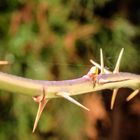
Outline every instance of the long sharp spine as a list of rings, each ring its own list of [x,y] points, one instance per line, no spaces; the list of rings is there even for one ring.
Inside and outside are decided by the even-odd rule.
[[[38,110],[37,113],[35,120],[34,125],[32,132],[34,133],[35,130],[37,126],[42,113],[44,109],[46,104],[48,101],[49,100],[42,100],[39,104]]]
[[[122,57],[124,50],[124,48],[122,48],[116,63],[113,73],[118,73],[119,71],[119,69]]]
[[[114,89],[112,95],[111,100],[111,104],[110,109],[112,110],[114,106],[115,100],[117,95],[118,89]]]
[[[57,94],[57,95],[62,97],[73,103],[82,108],[88,111],[89,111],[89,109],[83,105],[81,104],[77,101],[71,97],[69,95],[67,92],[60,92],[58,93]]]
[[[122,48],[117,60],[113,73],[118,73],[119,71],[121,60],[124,50],[124,48]],[[111,107],[110,105],[111,111],[113,109],[116,98],[118,90],[119,89],[114,89],[113,92],[111,99]]]
[[[37,102],[39,102],[38,110],[37,113],[34,124],[32,132],[34,133],[35,130],[37,126],[42,113],[44,109],[46,104],[49,100],[47,99],[45,99],[45,89],[43,86],[43,95],[41,95],[38,97],[33,97],[36,99],[33,99]]]
[[[100,49],[100,59],[101,63],[100,61],[101,65],[101,74],[104,74],[104,62],[102,49]]]

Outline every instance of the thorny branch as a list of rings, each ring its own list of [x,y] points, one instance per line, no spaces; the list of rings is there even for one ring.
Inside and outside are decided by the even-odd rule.
[[[132,74],[133,73],[119,72],[120,63],[124,49],[122,49],[120,53],[113,72],[109,71],[108,70],[104,68],[104,63],[102,49],[100,51],[100,60],[101,65],[91,60],[89,61],[96,67],[92,67],[88,73],[82,77],[78,79],[59,81],[45,81],[33,80],[16,76],[4,73],[0,73],[0,89],[20,94],[24,94],[29,96],[33,96],[35,101],[39,103],[39,106],[34,126],[33,131],[34,132],[37,125],[42,112],[48,100],[52,99],[53,98],[62,97],[79,106],[87,110],[89,109],[85,107],[78,102],[70,96],[88,93],[90,92],[102,90],[107,89],[113,89],[113,92],[111,102],[111,109],[113,109],[114,104],[118,89],[123,87],[127,87],[133,89],[134,91],[135,92],[131,93],[127,100],[128,101],[138,94],[140,90],[140,75]],[[7,64],[7,61],[0,61],[0,64]],[[98,74],[96,68],[100,69],[101,72]]]

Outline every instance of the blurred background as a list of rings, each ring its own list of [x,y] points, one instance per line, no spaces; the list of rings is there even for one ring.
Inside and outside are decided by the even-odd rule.
[[[92,65],[90,64],[89,59],[92,59],[99,63],[99,49],[102,48],[104,53],[105,65],[112,71],[121,48],[125,49],[121,65],[121,71],[133,72],[139,74],[140,72],[140,0],[0,0],[0,59],[9,61],[11,65],[0,67],[1,71],[12,74],[34,79],[51,80],[61,80],[77,78],[86,74]],[[140,139],[140,95],[138,95],[129,102],[126,102],[126,98],[132,91],[129,89],[121,89],[118,94],[114,109],[112,112],[110,109],[110,101],[112,93],[110,90],[103,91],[96,93],[91,93],[74,97],[90,109],[90,112],[83,111],[82,109],[63,99],[54,99],[50,101],[42,114],[39,124],[34,134],[32,134],[32,129],[38,106],[32,99],[26,96],[13,94],[5,91],[0,91],[0,140],[74,140],[136,140]]]

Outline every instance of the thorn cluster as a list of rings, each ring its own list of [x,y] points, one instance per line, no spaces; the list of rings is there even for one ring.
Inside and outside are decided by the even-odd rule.
[[[43,87],[43,91],[41,92],[44,94],[34,97],[33,96],[34,101],[38,102],[39,104],[37,113],[34,124],[33,131],[34,132],[36,128],[42,112],[45,107],[45,106],[49,100],[49,99],[46,98],[47,92],[47,88]],[[119,73],[119,69],[121,60],[124,50],[124,48],[122,48],[122,49],[117,60],[115,67],[112,73],[111,71],[110,71],[104,68],[104,62],[102,49],[100,49],[100,61],[101,65],[100,65],[94,61],[92,60],[89,61],[99,69],[101,70],[100,74],[102,74]],[[89,109],[71,97],[69,93],[64,91],[56,93],[56,95],[62,97],[82,108],[88,111],[89,111]],[[82,77],[87,78],[89,78],[90,80],[90,78],[95,80],[95,79],[98,74],[98,70],[94,67],[92,67],[88,73],[88,74]],[[113,109],[114,105],[118,90],[120,89],[116,88],[114,90],[113,88],[113,93],[112,95],[110,108]],[[136,89],[135,91],[128,96],[126,100],[128,101],[138,94],[140,90],[140,89]]]
[[[120,64],[124,50],[124,48],[122,48],[122,49],[117,60],[115,67],[112,73],[111,71],[110,71],[104,68],[104,63],[102,49],[100,49],[100,61],[101,65],[100,65],[94,61],[92,60],[90,60],[90,62],[101,70],[100,74],[104,74],[115,73],[113,74],[118,73],[119,73],[119,70]],[[111,106],[110,104],[111,111],[113,109],[114,105],[118,90],[120,89],[116,88],[114,90],[113,88],[113,93],[111,99]],[[137,95],[140,91],[140,89],[137,89],[131,93],[127,98],[126,100],[129,101],[130,100]]]

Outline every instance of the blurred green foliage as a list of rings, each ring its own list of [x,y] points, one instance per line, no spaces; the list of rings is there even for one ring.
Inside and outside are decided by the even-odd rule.
[[[55,80],[70,79],[79,77],[86,73],[90,67],[89,59],[93,59],[99,62],[99,49],[103,48],[105,63],[110,69],[113,69],[119,52],[121,48],[125,48],[125,52],[122,61],[121,70],[139,73],[140,65],[139,66],[140,54],[139,46],[140,42],[140,10],[138,6],[140,4],[138,0],[119,1],[117,0],[42,0],[0,0],[0,56],[1,60],[8,60],[12,65],[1,68],[1,70],[10,73],[34,79],[40,79]],[[16,140],[30,139],[35,140],[40,139],[55,140],[59,139],[63,140],[68,139],[72,140],[77,139],[88,139],[84,128],[85,120],[83,112],[77,107],[70,103],[68,103],[62,99],[50,101],[47,106],[47,108],[43,113],[39,125],[35,134],[31,133],[34,120],[37,109],[37,105],[30,98],[20,95],[14,95],[1,91],[0,100],[0,139],[5,140],[12,139]],[[85,96],[77,97],[81,101]],[[105,135],[103,139],[109,139]]]

